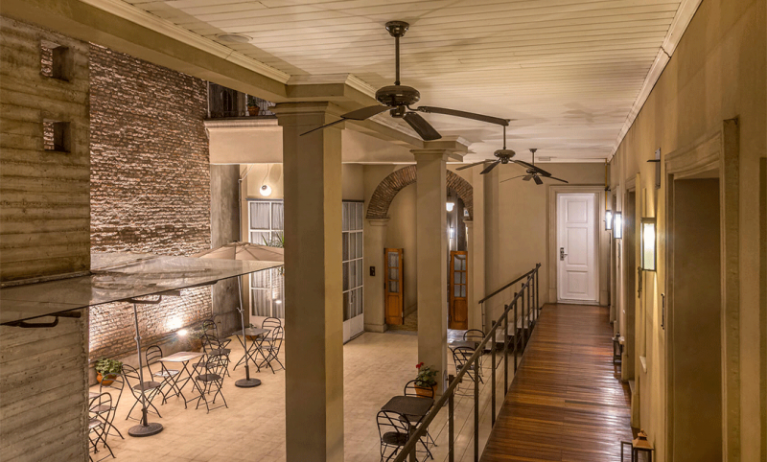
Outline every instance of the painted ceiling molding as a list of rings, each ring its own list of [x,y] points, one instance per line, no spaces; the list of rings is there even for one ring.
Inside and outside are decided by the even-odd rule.
[[[416,172],[416,166],[412,165],[395,171],[382,180],[374,192],[367,210],[366,219],[388,219],[388,211],[392,201],[399,191],[412,184],[416,183],[417,179]],[[462,200],[470,215],[469,219],[473,219],[473,186],[454,172],[447,170],[447,187],[455,191],[459,198]]]

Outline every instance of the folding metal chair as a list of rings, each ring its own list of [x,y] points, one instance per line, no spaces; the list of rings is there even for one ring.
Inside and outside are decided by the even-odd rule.
[[[174,379],[180,372],[180,370],[172,369],[168,369],[162,361],[163,355],[162,348],[156,344],[147,348],[145,353],[146,363],[152,377],[161,381],[160,392],[163,397],[162,404],[167,403],[167,398],[180,394],[180,391],[177,386]],[[160,363],[159,370],[153,370],[151,365]],[[166,387],[171,388],[167,392],[164,390]]]
[[[380,461],[389,461],[396,458],[401,448],[408,444],[410,424],[407,418],[403,415],[393,411],[380,410],[377,415],[377,423],[380,441]],[[428,449],[424,444],[427,451],[427,457],[432,457]]]
[[[434,389],[430,387],[429,388],[421,387],[416,385],[416,380],[411,380],[405,384],[403,395],[406,396],[411,396],[429,398],[434,398]],[[426,436],[427,440],[434,446],[438,446],[437,445],[427,428]],[[409,422],[413,425],[417,424],[419,420],[408,417]]]
[[[111,383],[104,385],[105,380],[102,380],[99,390],[100,393],[109,393],[110,397],[116,395],[116,399],[112,399],[112,405],[110,411],[109,418],[104,420],[107,424],[109,434],[115,434],[124,440],[124,437],[121,433],[118,428],[113,425],[113,422],[116,415],[116,411],[123,393],[125,382],[123,374],[115,376]],[[106,410],[102,405],[95,411],[102,415]]]
[[[224,373],[229,376],[228,368],[229,362],[229,355],[232,351],[227,347],[231,340],[229,339],[220,339],[218,336],[217,324],[212,320],[207,320],[202,322],[202,330],[203,334],[202,343],[203,349],[205,354],[208,359],[219,356],[225,357]]]
[[[227,404],[222,391],[226,367],[226,360],[224,356],[214,356],[207,359],[203,367],[197,369],[202,372],[196,376],[194,382],[199,394],[196,409],[198,408],[201,401],[205,402],[208,414],[211,409],[210,404],[214,404],[219,395],[224,402],[224,406],[228,408]],[[214,397],[209,401],[209,395]]]
[[[160,391],[161,383],[154,381],[144,381],[142,386],[139,372],[131,366],[123,364],[123,375],[127,384],[130,389],[135,400],[135,402],[127,414],[126,419],[141,420],[131,417],[132,412],[136,406],[142,402],[142,395],[146,398],[147,404],[147,411],[156,413],[161,418],[159,411],[154,405],[152,401]]]
[[[275,360],[281,366],[276,370],[284,370],[285,366],[281,362],[278,357],[282,345],[284,340],[284,329],[281,325],[273,329],[270,342],[268,344],[265,339],[261,341],[258,348],[264,360],[258,365],[259,369],[263,367],[269,366],[273,373],[275,373],[275,369],[272,364]]]
[[[110,415],[113,411],[111,396],[109,393],[100,393],[99,395],[91,399],[89,403],[89,413],[88,436],[90,445],[93,449],[94,455],[98,453],[98,446],[100,442],[108,451],[112,458],[116,458],[107,441],[109,427]],[[93,459],[89,453],[89,460]],[[98,460],[105,460],[106,456]]]

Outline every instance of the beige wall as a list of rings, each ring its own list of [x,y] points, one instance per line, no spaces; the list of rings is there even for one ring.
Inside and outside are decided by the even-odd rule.
[[[657,216],[659,224],[659,248],[658,271],[647,276],[637,312],[637,336],[644,339],[648,369],[646,373],[637,368],[640,408],[639,425],[646,430],[657,449],[657,457],[660,462],[669,461],[666,423],[668,374],[666,355],[667,331],[660,327],[660,295],[667,292],[665,256],[666,202],[667,187],[657,192],[654,187],[654,165],[646,163],[659,147],[665,155],[686,150],[721,133],[726,119],[738,118],[739,146],[738,189],[740,200],[737,210],[727,209],[727,200],[722,204],[730,214],[737,212],[739,221],[734,228],[738,235],[737,247],[739,259],[735,268],[738,274],[739,304],[727,321],[734,323],[722,336],[729,341],[735,340],[734,346],[725,353],[725,396],[729,398],[724,415],[725,461],[764,461],[766,440],[765,413],[756,403],[764,403],[767,383],[762,379],[767,363],[759,321],[767,308],[760,300],[760,287],[766,283],[759,280],[760,256],[759,219],[759,160],[765,157],[767,117],[766,79],[766,2],[762,0],[704,0],[684,35],[675,53],[613,159],[611,181],[621,209],[629,181],[637,176],[637,208],[639,216]],[[621,302],[635,293],[635,287],[624,287]],[[621,268],[622,273],[633,269]]]

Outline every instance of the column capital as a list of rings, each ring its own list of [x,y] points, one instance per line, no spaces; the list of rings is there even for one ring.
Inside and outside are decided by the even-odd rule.
[[[422,148],[415,149],[411,150],[417,161],[421,158],[425,160],[430,159],[438,159],[438,155],[443,155],[446,161],[448,157],[462,161],[464,156],[468,151],[469,142],[463,138],[451,136],[452,137],[444,137],[440,140],[424,142]]]
[[[369,219],[367,220],[370,226],[378,226],[380,227],[387,226],[390,220],[389,218],[377,218],[375,219]]]

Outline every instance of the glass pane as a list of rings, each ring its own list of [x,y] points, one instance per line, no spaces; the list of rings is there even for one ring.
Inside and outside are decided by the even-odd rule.
[[[348,231],[349,229],[349,203],[345,202],[342,205],[342,231]]]
[[[357,265],[357,278],[358,286],[362,286],[364,282],[363,275],[363,262],[362,260],[358,260]]]
[[[358,203],[356,204],[357,208],[357,215],[356,228],[354,229],[361,230],[363,229],[364,207],[364,203]]]
[[[349,312],[349,293],[343,293],[343,305],[344,321],[350,319]]]
[[[354,261],[349,263],[349,288],[355,288],[357,285],[357,261]]]
[[[454,272],[454,285],[459,284],[461,284],[461,273],[459,272]]]
[[[269,245],[272,237],[270,232],[251,232],[251,243],[258,245]]]
[[[348,276],[348,263],[343,263],[342,273],[343,279],[343,289],[344,291],[348,290],[349,285]]]
[[[270,202],[250,201],[250,225],[251,229],[269,229],[270,225]]]
[[[348,202],[349,212],[349,230],[355,230],[356,228],[356,222],[357,216],[356,218],[357,212],[356,203],[350,202],[349,204]]]
[[[398,282],[396,281],[389,281],[389,292],[392,293],[398,293]]]
[[[398,267],[398,253],[396,252],[389,252],[389,266],[392,267]]]
[[[363,235],[360,231],[360,233],[357,233],[358,238],[357,243],[357,258],[362,258],[363,256]]]
[[[348,261],[349,259],[349,233],[342,233],[342,261]]]
[[[389,271],[389,279],[394,281],[398,280],[398,269],[396,268],[390,268]]]
[[[461,284],[467,284],[467,274],[466,272],[462,272],[461,275]]]
[[[363,294],[363,290],[362,288],[358,288],[355,292],[355,316],[357,316],[363,314],[363,301],[364,299]]]
[[[349,233],[349,258],[350,260],[358,258],[357,254],[356,253],[357,247],[356,243],[357,239],[357,233]]]
[[[454,294],[454,297],[460,297],[461,291],[461,286],[457,285],[454,285],[453,290]]]
[[[281,202],[276,202],[272,204],[272,224],[271,226],[273,230],[284,230],[284,204]]]
[[[466,291],[467,287],[464,285],[462,286],[461,287],[461,297],[465,298],[466,296]]]

